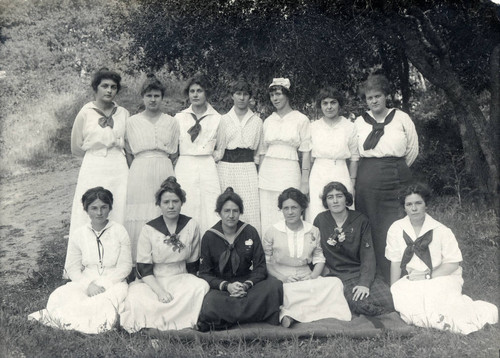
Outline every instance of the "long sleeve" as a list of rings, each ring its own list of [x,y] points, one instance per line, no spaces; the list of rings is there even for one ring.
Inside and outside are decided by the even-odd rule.
[[[321,246],[321,240],[320,236],[319,229],[312,231],[311,232],[314,237],[316,245],[312,252],[312,264],[315,265],[318,263],[325,263],[326,261],[325,257],[323,253],[323,250]]]
[[[73,155],[82,157],[86,154],[82,147],[84,140],[83,135],[84,117],[81,110],[75,119],[72,129],[71,136],[71,151]]]
[[[207,281],[211,289],[219,289],[220,284],[225,280],[220,278],[216,275],[217,265],[219,263],[212,260],[212,256],[210,248],[210,233],[206,232],[201,241],[201,252],[200,263],[199,276],[203,279]]]
[[[359,285],[361,285],[369,288],[374,280],[376,271],[376,262],[374,250],[372,240],[371,233],[371,229],[368,220],[366,220],[361,224],[360,243],[360,259],[361,263]]]
[[[352,129],[350,134],[348,138],[348,145],[351,156],[349,159],[352,161],[359,161],[360,156],[358,146],[358,138],[357,133],[356,126],[352,125]]]
[[[85,279],[82,270],[82,251],[78,243],[79,236],[75,231],[75,235],[71,235],[69,239],[68,244],[65,265],[65,270],[70,280],[74,282],[79,282],[86,287],[93,280],[89,279]]]
[[[217,129],[216,140],[215,148],[213,154],[214,160],[217,162],[221,160],[224,154],[226,147],[226,137],[224,129],[222,125],[222,121],[220,121]]]
[[[405,159],[407,166],[411,166],[417,157],[419,152],[419,147],[418,136],[413,122],[408,115],[406,116],[403,122],[403,126],[407,137],[407,148],[405,154]]]
[[[109,276],[107,276],[114,284],[124,280],[128,275],[132,268],[131,248],[130,241],[128,234],[124,227],[119,227],[119,230],[117,227],[117,235],[119,235],[119,253],[115,268]]]

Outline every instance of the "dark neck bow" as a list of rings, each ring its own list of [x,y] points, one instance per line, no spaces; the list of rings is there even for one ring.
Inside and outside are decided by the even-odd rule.
[[[194,142],[194,141],[198,136],[201,131],[201,127],[200,123],[204,118],[208,116],[208,114],[203,116],[202,117],[198,119],[196,115],[194,113],[190,113],[195,121],[195,124],[187,131],[190,135],[191,137],[191,141]]]
[[[378,123],[375,119],[365,112],[362,116],[366,123],[372,125],[372,130],[366,139],[363,145],[364,150],[374,149],[378,143],[380,139],[384,134],[384,127],[392,121],[396,112],[395,108],[392,112],[387,115],[383,123]]]
[[[100,109],[93,107],[93,108],[98,114],[102,116],[98,121],[99,125],[103,128],[107,127],[108,126],[112,128],[113,128],[114,124],[114,121],[112,117],[116,112],[118,107],[116,105],[112,110],[109,116],[106,116]]]
[[[406,269],[406,264],[410,261],[414,254],[424,262],[429,268],[432,273],[432,262],[429,247],[428,247],[432,240],[433,236],[433,232],[431,229],[422,236],[418,238],[413,242],[407,233],[403,230],[403,237],[405,241],[407,246],[404,252],[400,267],[404,270]]]
[[[244,223],[238,228],[234,242],[231,244],[227,244],[226,250],[219,255],[219,271],[222,276],[224,272],[230,261],[232,268],[232,274],[235,275],[240,265],[240,258],[236,249],[235,246],[238,240],[239,235],[248,224]],[[220,237],[224,237],[224,235],[215,228],[208,229]]]

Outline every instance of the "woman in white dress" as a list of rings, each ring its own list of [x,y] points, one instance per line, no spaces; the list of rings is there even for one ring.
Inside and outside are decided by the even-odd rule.
[[[196,325],[204,296],[209,290],[208,284],[203,280],[195,276],[199,266],[200,248],[200,233],[199,228],[195,220],[180,213],[181,207],[186,201],[186,195],[174,177],[169,177],[161,186],[156,195],[156,203],[160,208],[162,215],[146,224],[140,234],[137,252],[136,281],[130,284],[128,295],[125,302],[125,308],[120,318],[122,327],[130,333],[139,331],[143,328],[152,328],[160,330],[178,330],[186,328],[192,328]]]
[[[278,197],[278,206],[283,213],[284,219],[268,229],[263,240],[263,246],[266,257],[267,268],[270,275],[275,277],[283,282],[284,298],[280,313],[281,326],[288,327],[295,321],[304,322],[310,322],[326,318],[334,318],[347,321],[351,320],[351,313],[343,292],[343,285],[341,279],[334,277],[320,277],[325,265],[325,260],[321,246],[319,229],[300,218],[307,207],[308,201],[306,195],[294,188],[288,188]],[[314,265],[312,272],[309,265]]]
[[[113,205],[113,196],[110,191],[101,187],[97,187],[88,190],[80,200],[91,221],[77,229],[69,239],[65,267],[66,274],[70,278],[70,282],[56,289],[49,297],[46,309],[31,314],[28,318],[37,320],[46,325],[61,329],[74,330],[90,334],[102,333],[114,327],[126,296],[128,287],[125,280],[132,267],[129,238],[127,232],[123,226],[107,219]]]
[[[463,259],[456,239],[451,230],[426,213],[427,204],[430,198],[430,191],[421,184],[414,184],[407,187],[401,194],[400,199],[407,216],[393,223],[388,232],[387,239],[386,256],[391,262],[391,289],[395,308],[406,323],[422,327],[430,327],[465,334],[477,331],[487,323],[494,324],[498,322],[498,310],[496,306],[484,301],[474,301],[469,297],[462,294],[462,269],[459,264]]]
[[[128,180],[126,217],[124,225],[130,235],[132,251],[132,258],[134,265],[136,259],[137,241],[141,230],[145,223],[160,215],[159,207],[155,203],[155,192],[164,180],[170,176],[174,176],[174,171],[170,157],[177,153],[179,134],[179,126],[176,120],[167,114],[162,113],[161,105],[165,92],[165,87],[152,73],[142,85],[141,92],[145,107],[144,111],[129,118],[126,129],[126,142],[127,156],[131,165]]]
[[[340,92],[331,86],[321,89],[317,98],[317,104],[324,116],[311,124],[312,156],[312,166],[309,181],[310,204],[306,213],[306,219],[311,223],[319,213],[324,211],[321,197],[324,186],[328,183],[334,181],[340,182],[345,185],[348,191],[352,193],[356,178],[359,155],[356,129],[354,124],[339,113],[344,104],[344,98]],[[345,161],[349,159],[349,167]]]
[[[126,124],[129,114],[127,110],[117,105],[113,101],[121,86],[121,75],[102,67],[94,76],[92,83],[92,87],[95,93],[95,101],[87,103],[79,112],[73,125],[71,137],[71,150],[74,155],[83,157],[82,165],[79,174],[73,202],[70,225],[70,238],[74,231],[88,222],[88,216],[82,208],[80,200],[83,194],[89,189],[98,186],[104,186],[113,193],[114,201],[114,209],[110,215],[110,219],[121,224],[124,223],[125,216],[128,169],[124,151],[124,140]]]
[[[205,76],[195,76],[188,81],[185,92],[191,104],[188,108],[176,114],[175,118],[178,122],[180,127],[179,148],[179,157],[175,169],[177,179],[182,183],[186,191],[187,201],[182,209],[183,213],[196,219],[200,226],[201,232],[205,232],[219,220],[212,206],[221,192],[216,164],[222,157],[224,140],[220,124],[221,116],[207,101],[210,93],[210,84]]]
[[[281,192],[286,188],[293,187],[301,190],[304,194],[308,194],[309,186],[308,181],[310,168],[311,138],[310,123],[308,118],[303,114],[291,108],[290,103],[290,81],[285,78],[275,78],[269,87],[270,100],[277,110],[264,121],[263,130],[263,142],[260,150],[259,189],[262,233],[277,222],[281,220],[282,215],[277,207],[277,200]],[[302,155],[302,168],[300,168],[298,150]]]
[[[257,151],[262,137],[262,119],[248,107],[252,93],[250,86],[246,81],[238,80],[231,85],[231,92],[234,105],[226,115],[222,116],[221,125],[226,141],[224,155],[217,166],[222,191],[231,186],[241,197],[245,204],[245,213],[241,215],[241,220],[251,225],[260,231],[260,212],[257,169],[255,163],[258,159]]]

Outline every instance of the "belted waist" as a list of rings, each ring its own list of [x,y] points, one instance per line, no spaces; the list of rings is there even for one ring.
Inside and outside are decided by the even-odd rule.
[[[246,148],[237,148],[235,149],[231,149],[233,150],[227,149],[225,150],[224,155],[221,161],[235,163],[249,162],[253,162],[254,160],[254,150]]]

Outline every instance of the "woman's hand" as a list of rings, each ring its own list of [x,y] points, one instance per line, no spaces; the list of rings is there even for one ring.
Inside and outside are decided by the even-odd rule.
[[[425,276],[430,274],[430,270],[420,271],[412,270],[408,275],[408,279],[411,281],[415,281],[424,280],[428,278]]]
[[[247,293],[244,286],[241,282],[233,282],[235,283],[230,283],[227,288],[228,291],[231,297],[243,297],[247,295]]]
[[[92,297],[102,293],[106,291],[104,287],[98,285],[93,282],[91,282],[88,287],[87,290],[87,295],[90,297]]]
[[[168,303],[172,301],[173,300],[173,296],[168,292],[164,292],[163,294],[158,295],[158,300],[163,303]]]
[[[371,290],[367,287],[358,285],[353,288],[353,301],[362,300],[367,297],[369,296],[369,291]]]
[[[286,283],[290,283],[297,282],[301,280],[301,277],[294,275],[290,275],[292,276],[288,276],[284,282]]]

